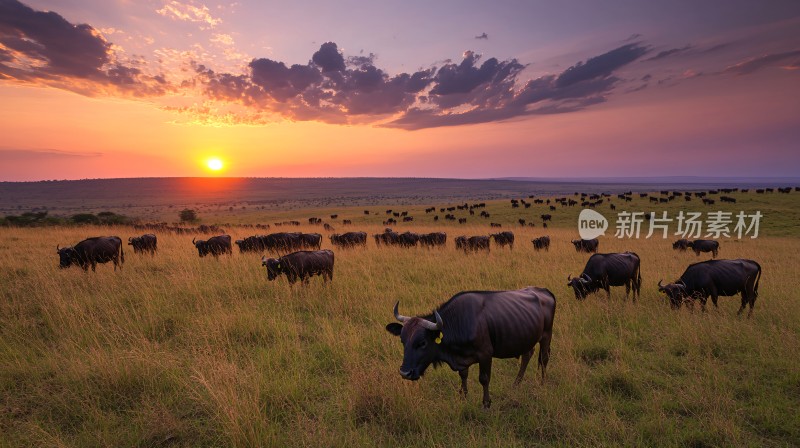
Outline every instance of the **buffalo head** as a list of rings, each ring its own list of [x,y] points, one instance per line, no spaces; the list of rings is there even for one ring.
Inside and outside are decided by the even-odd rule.
[[[193,237],[192,243],[196,248],[198,251],[199,256],[202,257],[206,256],[209,252],[209,250],[208,245],[206,240],[197,240]]]
[[[59,268],[67,268],[71,266],[75,262],[77,262],[77,253],[73,247],[69,247],[61,248],[57,245],[57,253],[59,256]]]
[[[399,336],[404,348],[404,355],[403,362],[400,368],[400,375],[405,379],[414,381],[419,379],[430,365],[436,361],[443,335],[443,321],[438,312],[434,310],[435,323],[420,317],[408,317],[399,314],[398,310],[399,302],[397,302],[393,311],[395,317],[400,323],[391,323],[386,326],[386,330],[395,336]]]
[[[262,259],[262,266],[266,267],[267,271],[268,280],[271,281],[278,277],[281,272],[280,260],[273,258],[267,258],[265,255]]]
[[[574,291],[577,300],[581,300],[585,299],[588,294],[594,292],[597,288],[594,284],[591,278],[584,272],[580,277],[573,278],[569,274],[567,286],[572,287]]]
[[[680,280],[676,282],[665,285],[662,285],[662,280],[659,280],[658,285],[658,290],[666,295],[670,302],[671,307],[674,309],[680,308],[681,304],[688,295],[686,285]]]

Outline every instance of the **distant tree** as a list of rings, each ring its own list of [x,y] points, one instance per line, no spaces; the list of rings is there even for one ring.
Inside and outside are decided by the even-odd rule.
[[[192,209],[184,209],[179,213],[180,221],[183,222],[195,222],[199,219],[198,218],[196,211]]]

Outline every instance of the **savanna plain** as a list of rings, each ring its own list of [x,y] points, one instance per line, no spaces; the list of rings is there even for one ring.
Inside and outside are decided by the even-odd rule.
[[[465,225],[433,221],[423,205],[302,210],[268,215],[254,210],[213,220],[241,224],[320,216],[341,231],[383,232],[386,208],[409,211],[416,221],[392,226],[398,231],[447,231],[449,244],[443,249],[377,247],[371,237],[366,248],[335,250],[335,278],[327,285],[317,276],[307,285],[289,286],[284,277],[269,283],[258,253],[199,258],[189,236],[158,232],[159,248],[155,256],[136,254],[126,245],[124,269],[115,272],[110,262],[84,274],[79,268],[59,269],[55,248],[100,235],[134,236],[143,233],[128,226],[88,227],[0,228],[0,446],[238,446],[751,446],[800,446],[800,303],[797,284],[800,249],[799,193],[761,195],[736,193],[737,203],[709,207],[696,202],[652,205],[637,196],[632,203],[614,202],[620,210],[760,210],[764,215],[759,238],[721,238],[720,258],[751,258],[764,268],[753,317],[737,316],[740,297],[720,297],[719,307],[672,310],[655,284],[677,279],[689,264],[711,256],[671,250],[671,238],[617,239],[611,231],[600,239],[600,252],[635,251],[642,259],[643,288],[639,300],[625,299],[624,288],[613,288],[610,300],[601,292],[578,302],[566,284],[568,274],[579,275],[589,255],[574,251],[578,207],[511,209],[508,200],[487,202],[490,220],[471,215]],[[550,363],[543,383],[533,361],[521,385],[513,387],[518,360],[494,360],[491,385],[492,408],[482,410],[476,366],[471,369],[469,397],[459,397],[459,376],[446,367],[430,369],[419,382],[404,381],[397,372],[403,357],[401,342],[385,330],[397,300],[404,315],[427,313],[460,291],[518,289],[530,285],[549,288],[557,298]],[[491,252],[466,254],[454,248],[454,236],[489,234],[491,220],[516,233],[514,250],[492,247]],[[323,248],[332,248],[322,226],[274,227],[267,232],[231,224],[225,230],[235,239],[258,233],[296,230],[323,233]],[[529,240],[547,234],[553,242],[549,251],[535,252]],[[554,215],[550,229],[541,228],[540,212]],[[515,224],[520,216],[536,223],[536,228]],[[613,214],[606,203],[596,209],[610,218]],[[341,219],[353,219],[353,226],[341,226]]]

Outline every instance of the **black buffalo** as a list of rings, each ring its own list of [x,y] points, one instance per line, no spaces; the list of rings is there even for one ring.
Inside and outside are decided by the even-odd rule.
[[[357,246],[362,246],[366,247],[367,236],[367,232],[349,232],[342,234],[334,234],[330,236],[330,238],[332,245],[344,248],[349,248]]]
[[[427,247],[446,246],[447,237],[446,233],[442,232],[431,232],[433,233],[421,234],[419,236],[419,241],[420,245]]]
[[[398,244],[403,247],[416,247],[420,240],[420,235],[416,233],[407,231],[399,235]]]
[[[290,284],[294,284],[298,279],[306,284],[313,275],[318,275],[322,276],[324,281],[332,280],[333,276],[334,262],[334,254],[332,250],[327,250],[309,251],[300,251],[288,254],[279,258],[272,258],[262,257],[262,266],[266,267],[268,280],[272,281],[282,274],[285,274]]]
[[[547,288],[528,287],[520,290],[504,291],[471,291],[458,293],[427,316],[405,317],[398,313],[398,303],[394,308],[394,316],[401,323],[391,323],[386,326],[387,331],[399,337],[404,346],[404,356],[400,371],[402,378],[417,381],[431,364],[437,366],[444,363],[459,373],[461,380],[461,391],[466,397],[467,389],[468,368],[475,363],[479,364],[479,381],[483,388],[483,404],[487,409],[491,403],[489,385],[493,358],[521,358],[520,367],[514,384],[520,383],[538,342],[540,347],[538,360],[543,382],[549,358],[556,299]]]
[[[490,237],[494,239],[495,243],[500,247],[509,246],[513,251],[514,240],[515,238],[513,232],[509,231],[504,231],[499,233],[491,234]]]
[[[57,246],[57,251],[60,261],[59,268],[67,268],[74,264],[79,266],[86,272],[90,266],[95,273],[97,263],[113,262],[115,272],[118,266],[121,270],[124,262],[124,252],[121,238],[114,236],[108,237],[98,237],[88,238],[70,247],[61,248]]]
[[[589,258],[581,275],[575,278],[568,276],[568,286],[573,288],[577,300],[585,299],[588,294],[593,293],[601,289],[605,290],[610,300],[610,286],[626,286],[626,299],[633,289],[633,301],[640,293],[641,284],[640,261],[638,255],[632,252],[623,253],[595,254]]]
[[[204,257],[207,255],[211,255],[217,258],[218,256],[226,253],[230,255],[232,254],[231,236],[227,235],[220,235],[212,237],[207,240],[197,240],[193,239],[192,243],[196,248],[200,257]]]
[[[135,253],[143,253],[148,252],[153,256],[157,250],[157,239],[156,235],[152,234],[145,234],[138,237],[129,237],[128,244],[132,246]]]
[[[576,252],[597,253],[599,245],[599,240],[596,238],[589,240],[579,239],[581,240],[571,240],[572,244],[575,246]]]
[[[688,247],[694,251],[697,256],[699,256],[701,252],[712,252],[712,258],[716,258],[718,254],[719,248],[719,242],[712,240],[705,240],[699,239],[693,241],[689,243]]]
[[[266,246],[265,237],[260,235],[253,235],[240,240],[236,240],[235,243],[239,249],[240,253],[251,252],[256,252],[260,253],[266,250]]]
[[[679,239],[672,244],[672,248],[675,250],[678,250],[682,252],[687,250],[688,247],[690,247],[690,241],[687,239]]]
[[[461,236],[456,238],[455,242],[456,244],[456,249],[463,249],[465,252],[483,250],[490,251],[490,236],[473,236],[471,237]]]
[[[683,302],[689,300],[700,299],[704,310],[708,297],[711,296],[713,305],[717,306],[718,296],[731,296],[741,293],[741,305],[738,314],[742,312],[748,304],[750,309],[748,316],[752,315],[754,304],[757,297],[761,271],[760,265],[756,261],[745,259],[737,259],[733,260],[712,260],[691,264],[677,281],[663,286],[660,280],[658,284],[659,291],[665,293],[670,301],[671,306],[676,309],[680,307]]]
[[[535,250],[539,250],[543,249],[549,252],[550,240],[549,236],[541,236],[543,237],[539,237],[532,240],[531,241]]]
[[[400,234],[391,230],[387,228],[382,234],[374,234],[376,245],[380,246],[382,244],[389,246],[396,245],[400,244]]]

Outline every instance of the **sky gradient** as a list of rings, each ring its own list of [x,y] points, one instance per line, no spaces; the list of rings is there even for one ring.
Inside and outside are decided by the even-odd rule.
[[[0,181],[126,177],[196,176],[200,175],[304,177],[333,176],[515,177],[736,176],[798,176],[800,153],[800,1],[624,1],[416,2],[302,2],[146,0],[142,1],[0,0],[0,157]],[[211,173],[204,164],[212,156],[226,162],[220,173]]]

